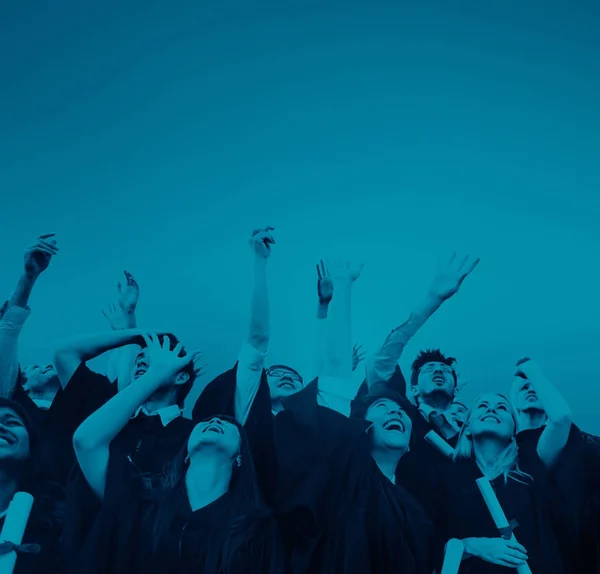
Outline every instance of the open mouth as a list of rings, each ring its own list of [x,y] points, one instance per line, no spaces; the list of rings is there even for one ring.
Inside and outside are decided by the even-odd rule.
[[[405,431],[405,427],[403,423],[398,419],[392,419],[387,421],[383,424],[383,428],[386,430],[391,431],[404,432]]]
[[[527,400],[532,399],[537,399],[537,397],[536,393],[528,393],[526,396]]]
[[[480,419],[482,422],[485,421],[492,421],[498,423],[500,423],[500,419],[497,416],[489,414],[487,415],[486,415]]]
[[[136,379],[146,374],[147,372],[146,368],[139,368],[135,371],[134,375],[134,379],[135,377]]]
[[[280,388],[283,389],[287,389],[294,390],[295,388],[294,384],[292,382],[288,381],[283,381],[278,384],[279,389]]]
[[[224,430],[218,425],[212,424],[205,428],[203,432],[214,432],[220,434],[224,434]]]
[[[15,435],[6,430],[0,430],[0,445],[4,444],[12,446],[13,445],[17,443],[17,439]]]
[[[442,384],[445,382],[445,378],[444,377],[440,375],[437,375],[432,378],[433,382],[438,384]]]

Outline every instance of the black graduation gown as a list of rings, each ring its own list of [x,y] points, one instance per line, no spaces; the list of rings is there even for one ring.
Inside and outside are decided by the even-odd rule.
[[[296,532],[291,552],[294,571],[317,572],[341,574],[377,574],[381,572],[428,573],[432,572],[433,527],[420,504],[400,485],[395,486],[383,475],[371,457],[365,421],[348,418],[334,411],[317,405],[317,381],[285,401],[285,409],[275,417],[275,432],[278,454],[280,485],[287,483],[287,491],[279,490],[278,508],[282,508],[286,500],[310,510],[318,528],[311,532],[312,541]],[[296,480],[285,480],[290,471]],[[311,555],[305,553],[308,547]]]
[[[561,528],[561,504],[550,487],[541,465],[522,461],[521,469],[533,476],[534,480],[523,479],[526,484],[509,479],[505,485],[502,475],[491,482],[508,521],[517,520],[518,526],[514,531],[516,539],[528,550],[528,563],[533,574],[571,574],[563,562],[557,542],[557,528]],[[483,475],[474,460],[462,460],[456,462],[444,475],[440,476],[435,489],[432,493],[429,505],[440,539],[440,550],[450,538],[462,539],[474,537],[499,538],[498,531],[475,481]],[[478,558],[469,558],[462,562],[460,574],[498,574],[515,570],[486,562]]]
[[[553,468],[548,472],[549,484],[561,501],[564,516],[563,521],[568,527],[559,532],[559,541],[563,557],[570,570],[579,574],[597,574],[600,566],[600,555],[598,522],[600,506],[599,502],[600,484],[600,444],[592,440],[576,426],[572,425],[568,441]],[[545,426],[539,428],[522,431],[517,434],[520,456],[533,460],[537,460],[537,444]]]
[[[78,548],[72,548],[71,572],[91,574],[167,574],[174,572],[182,574],[282,574],[280,543],[274,519],[269,516],[256,520],[250,543],[242,548],[231,569],[224,571],[221,564],[226,531],[233,516],[229,505],[230,493],[225,494],[205,508],[192,512],[183,489],[177,494],[177,500],[170,500],[179,509],[168,529],[162,536],[154,553],[152,527],[149,518],[156,510],[156,501],[150,497],[140,475],[130,462],[122,456],[110,456],[104,499],[99,513],[88,535],[81,539]],[[94,495],[83,487],[79,492],[82,498]]]
[[[13,574],[62,574],[65,570],[64,553],[63,548],[59,543],[60,532],[57,526],[49,523],[47,513],[48,509],[38,499],[34,494],[34,502],[23,538],[21,546],[38,545],[39,553],[23,552],[17,552],[17,558]],[[4,525],[4,516],[0,521],[0,531]]]

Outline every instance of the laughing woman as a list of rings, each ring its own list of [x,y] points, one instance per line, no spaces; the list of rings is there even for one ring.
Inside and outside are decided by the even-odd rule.
[[[79,549],[71,569],[78,572],[121,574],[165,573],[170,572],[220,574],[279,573],[279,536],[274,520],[261,502],[245,435],[240,425],[228,418],[216,416],[195,425],[184,448],[168,466],[161,484],[149,486],[128,459],[110,453],[110,443],[144,401],[190,360],[179,345],[171,352],[167,336],[162,346],[156,338],[149,336],[146,340],[150,367],[146,375],[120,392],[84,422],[74,435],[74,445],[79,465],[90,489],[102,503],[102,511]]]
[[[449,473],[439,478],[432,497],[431,511],[443,544],[452,538],[463,540],[465,551],[460,573],[488,574],[512,571],[527,562],[532,572],[548,574],[566,574],[566,570],[557,543],[569,523],[562,500],[547,477],[566,443],[569,434],[558,432],[550,425],[545,433],[552,434],[551,441],[542,433],[536,453],[521,456],[515,436],[517,423],[516,413],[503,395],[491,394],[478,397],[469,413],[457,444],[455,462]],[[512,521],[517,542],[505,539],[500,536],[475,481],[482,476],[489,480],[508,520]]]

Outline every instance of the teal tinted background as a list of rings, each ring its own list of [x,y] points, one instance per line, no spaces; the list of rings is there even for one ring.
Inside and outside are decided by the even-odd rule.
[[[306,368],[310,361],[315,293],[314,265],[320,256],[331,251],[364,260],[367,265],[355,290],[354,337],[372,351],[424,295],[437,255],[457,250],[480,256],[483,262],[462,290],[418,335],[405,353],[405,368],[420,347],[435,345],[458,357],[470,381],[467,395],[490,388],[508,390],[514,361],[524,355],[536,357],[571,402],[581,427],[599,433],[598,262],[600,199],[600,8],[597,2],[339,2],[217,3],[164,1],[83,3],[7,1],[0,8],[0,155],[2,292],[9,293],[20,271],[22,249],[42,232],[56,231],[63,250],[39,283],[32,299],[33,313],[22,338],[22,361],[49,361],[52,338],[106,328],[99,309],[114,296],[115,282],[125,267],[141,282],[140,325],[176,331],[188,345],[204,348],[211,376],[233,364],[247,324],[250,259],[245,240],[253,226],[276,225],[278,244],[270,265],[273,333],[270,360]]]

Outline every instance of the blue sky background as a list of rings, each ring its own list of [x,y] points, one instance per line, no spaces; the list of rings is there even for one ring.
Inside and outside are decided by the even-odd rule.
[[[467,396],[492,388],[508,391],[514,362],[523,355],[535,356],[568,398],[582,427],[600,433],[598,218],[600,214],[600,4],[591,1],[514,3],[461,1],[267,2],[48,2],[8,0],[0,8],[0,157],[2,292],[9,293],[20,271],[23,248],[42,232],[55,231],[63,249],[39,283],[32,299],[33,314],[22,338],[22,361],[48,361],[53,338],[106,328],[99,309],[112,298],[123,268],[132,271],[142,286],[138,317],[144,327],[174,330],[188,345],[204,348],[211,376],[233,364],[247,324],[250,260],[246,240],[251,228],[267,224],[277,227],[277,248],[271,262],[273,332],[270,361],[309,366],[315,297],[315,263],[323,254],[338,253],[367,263],[354,296],[354,338],[372,351],[424,296],[437,256],[463,250],[483,258],[474,276],[409,345],[402,365],[407,366],[420,347],[437,346],[458,357],[470,381]]]

